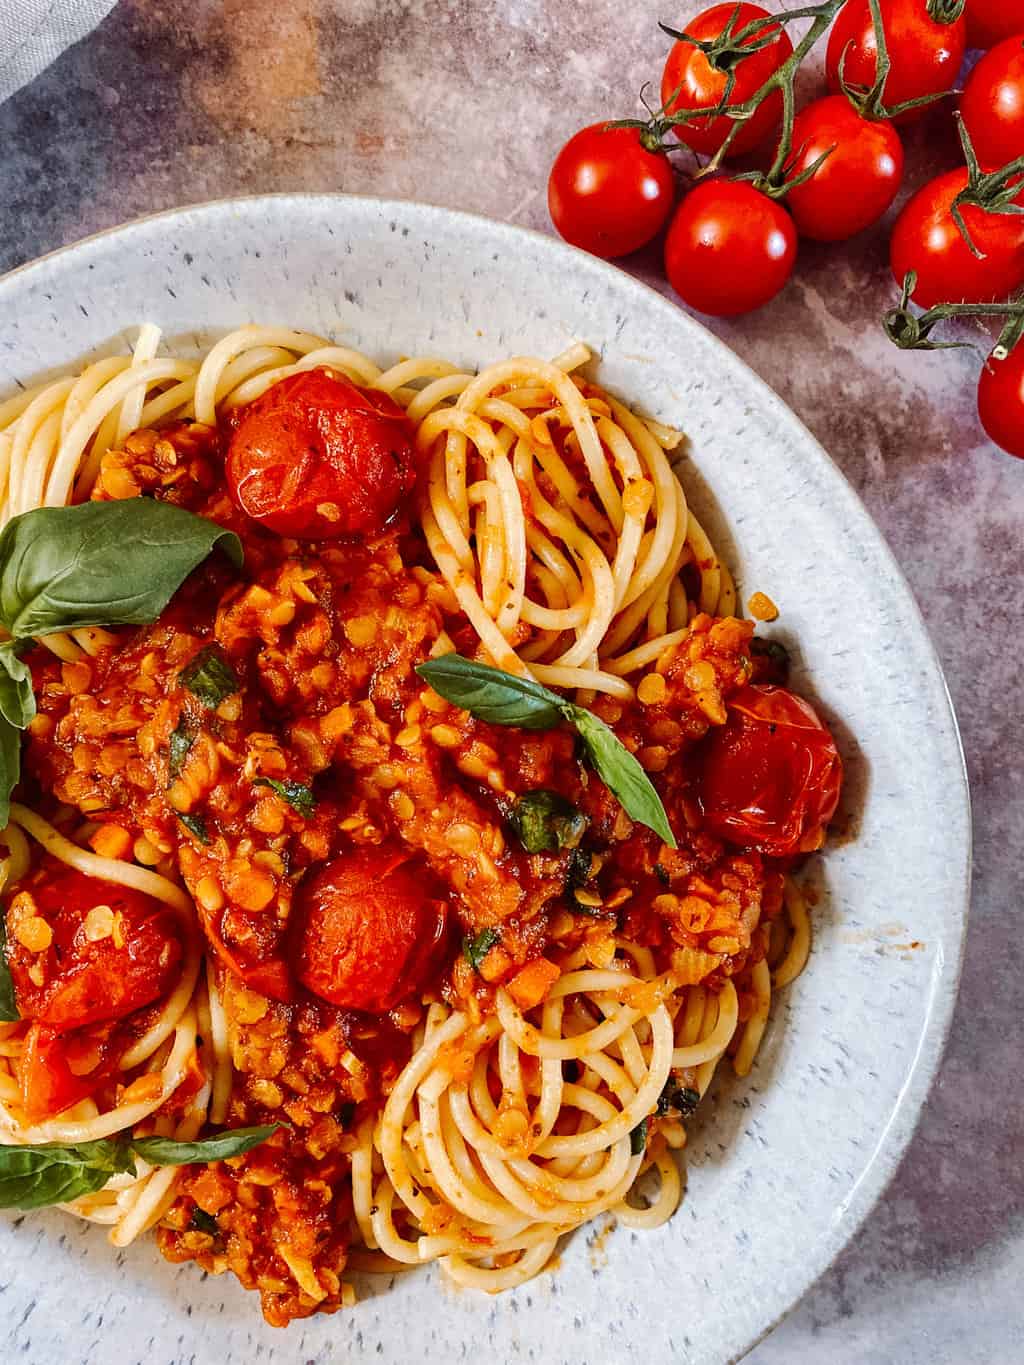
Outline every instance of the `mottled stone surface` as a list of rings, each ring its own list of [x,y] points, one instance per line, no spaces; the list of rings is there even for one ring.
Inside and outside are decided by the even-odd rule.
[[[1024,1323],[1019,1284],[1024,1265],[1024,1128],[1017,1076],[1024,1038],[1021,1019],[1022,769],[1016,654],[1024,613],[1019,592],[1024,465],[997,454],[984,440],[972,407],[978,358],[967,350],[931,357],[898,354],[883,341],[875,323],[892,296],[883,229],[841,249],[807,248],[789,289],[769,310],[714,329],[782,395],[828,448],[875,515],[906,571],[933,634],[961,720],[976,805],[976,886],[962,993],[944,1066],[916,1139],[889,1193],[847,1252],[789,1319],[749,1357],[759,1365],[807,1362],[969,1365],[1020,1360]],[[90,232],[145,212],[223,195],[281,190],[338,190],[419,198],[547,230],[544,188],[549,160],[570,130],[599,116],[631,113],[640,83],[656,78],[664,44],[654,21],[683,19],[698,7],[593,0],[586,6],[531,0],[412,3],[390,0],[171,2],[123,0],[98,31],[0,109],[0,267],[7,268]],[[954,159],[947,122],[938,114],[908,138],[912,183]],[[656,252],[628,266],[658,287]]]

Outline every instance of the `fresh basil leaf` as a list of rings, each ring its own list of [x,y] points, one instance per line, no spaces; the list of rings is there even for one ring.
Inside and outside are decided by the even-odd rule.
[[[184,765],[186,759],[195,741],[195,736],[188,727],[183,716],[176,727],[170,734],[168,744],[168,768],[169,776],[172,780],[179,775]]]
[[[203,648],[178,675],[178,684],[193,694],[206,709],[213,710],[227,698],[239,690],[239,680],[234,670],[217,645],[210,645]]]
[[[10,807],[10,796],[20,777],[21,731],[13,726],[4,715],[0,713],[0,828],[5,827],[9,821]]]
[[[129,1148],[120,1140],[100,1139],[76,1145],[44,1144],[25,1146],[0,1146],[0,1207],[26,1210],[64,1202],[101,1190],[112,1176],[120,1172],[134,1172],[135,1164]]]
[[[212,839],[202,818],[196,815],[178,812],[177,817],[180,823],[203,845],[208,845],[212,843]]]
[[[215,1217],[197,1205],[193,1210],[189,1224],[190,1230],[199,1231],[215,1238],[220,1235],[219,1225]]]
[[[179,1142],[169,1138],[155,1136],[130,1139],[131,1149],[152,1165],[169,1166],[214,1162],[239,1155],[262,1143],[273,1134],[280,1125],[271,1124],[266,1126],[227,1129],[208,1137],[191,1142]]]
[[[244,554],[238,536],[175,505],[146,498],[134,498],[115,501],[90,501],[77,506],[39,508],[14,517],[0,534],[0,619],[15,639],[91,626],[137,625],[155,621],[185,578],[218,547],[240,568]]]
[[[630,1133],[630,1150],[632,1155],[642,1155],[646,1149],[648,1130],[648,1119],[644,1118]]]
[[[665,1116],[673,1109],[683,1117],[690,1117],[695,1113],[700,1101],[700,1093],[696,1090],[679,1084],[674,1077],[670,1075],[657,1102],[656,1113],[660,1116]]]
[[[263,786],[268,787],[306,818],[311,817],[317,804],[310,786],[293,781],[261,777],[254,780],[253,786]]]
[[[475,970],[479,972],[482,962],[492,948],[499,942],[500,934],[498,930],[492,927],[483,929],[473,936],[465,935],[462,945],[462,950],[465,958]]]
[[[578,888],[584,885],[590,876],[593,862],[593,854],[588,850],[581,848],[576,848],[572,852],[567,865],[565,876],[565,892],[570,895]]]
[[[677,847],[664,807],[656,790],[635,756],[628,751],[610,728],[593,713],[572,703],[566,703],[569,713],[568,717],[575,726],[583,741],[589,761],[631,819],[650,828],[672,849]]]
[[[557,792],[542,787],[526,792],[516,800],[509,820],[527,852],[535,853],[577,847],[589,822],[578,808]]]
[[[565,704],[560,697],[537,683],[451,653],[418,665],[416,671],[441,696],[480,719],[493,724],[535,730],[551,729],[562,718]]]
[[[0,713],[10,724],[18,729],[24,729],[36,715],[36,706],[30,669],[17,653],[18,645],[12,641],[0,645]]]
[[[0,1022],[14,1022],[21,1018],[17,1005],[16,994],[14,988],[13,979],[7,959],[7,937],[6,914],[4,907],[0,905]]]

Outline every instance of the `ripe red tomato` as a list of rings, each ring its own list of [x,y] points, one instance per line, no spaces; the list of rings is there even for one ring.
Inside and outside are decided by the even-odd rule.
[[[929,17],[925,0],[880,0],[880,9],[891,66],[881,97],[888,108],[919,97],[949,92],[953,87],[966,52],[966,21],[962,15],[951,23],[943,23]],[[835,19],[826,51],[826,71],[830,92],[841,93],[839,66],[845,52],[844,77],[847,85],[872,87],[877,75],[877,44],[868,0],[848,0]],[[897,122],[910,122],[921,116],[923,109],[914,109],[898,115]]]
[[[681,203],[670,226],[665,249],[666,272],[671,286],[690,307],[713,316],[730,316],[748,312],[770,301],[788,281],[796,259],[797,235],[790,214],[778,203],[748,183],[719,179],[699,183]]]
[[[944,173],[921,188],[904,207],[895,224],[890,243],[890,263],[897,282],[901,287],[907,271],[916,270],[919,279],[911,298],[926,309],[940,302],[987,302],[1005,298],[1024,282],[1024,216],[988,213],[971,204],[962,208],[964,221],[981,257],[973,256],[950,213],[953,200],[969,181],[965,168]]]
[[[30,1026],[25,1036],[23,1052],[16,1066],[22,1105],[29,1120],[35,1122],[55,1116],[72,1105],[92,1095],[113,1074],[120,1051],[110,1047],[109,1027],[91,1028],[72,1034],[36,1022]]]
[[[992,441],[1009,454],[1024,459],[1024,343],[1019,342],[1005,359],[989,357],[981,373],[978,388],[978,410],[983,427]]]
[[[833,738],[808,702],[783,688],[768,684],[748,684],[729,700],[726,725],[713,729],[702,745],[696,793],[706,828],[721,839],[777,857],[787,857],[819,847],[823,829],[836,811],[842,780],[842,763]]]
[[[386,1011],[423,981],[444,935],[445,902],[403,848],[383,845],[354,849],[335,858],[300,884],[294,909],[292,952],[297,976],[310,991],[343,1008],[379,1013]]]
[[[283,536],[307,539],[374,536],[381,533],[395,517],[416,479],[409,423],[401,408],[388,395],[359,387],[327,370],[314,370],[287,377],[232,415],[232,429],[225,467],[230,492],[237,506],[257,523]]]
[[[987,49],[1006,38],[1018,34],[1024,34],[1024,0],[967,0],[966,16],[967,22],[968,43],[971,48]]]
[[[713,66],[703,51],[689,43],[677,41],[668,54],[661,82],[661,100],[666,113],[715,108],[719,104],[727,82],[728,72]],[[728,102],[732,105],[745,103],[790,56],[794,48],[781,25],[776,40],[740,59],[735,65],[735,85]],[[761,6],[749,3],[716,4],[687,23],[684,31],[695,38],[709,41],[718,37],[733,18],[732,32],[736,34],[753,21],[771,16]],[[739,155],[757,146],[769,136],[782,120],[782,93],[775,91],[759,105],[755,113],[742,125],[730,145],[728,155]],[[675,137],[702,155],[713,155],[721,146],[735,122],[725,115],[674,126]],[[741,46],[749,45],[753,38],[747,38]]]
[[[794,120],[793,145],[799,151],[790,173],[796,176],[831,148],[835,148],[809,180],[787,192],[786,200],[800,235],[820,241],[843,241],[875,223],[889,208],[899,188],[903,176],[904,154],[901,139],[890,121],[865,119],[844,96],[828,96],[805,107]]]
[[[13,922],[14,909],[8,909],[8,958],[21,1016],[57,1030],[75,1030],[91,1024],[122,1019],[163,996],[174,982],[182,950],[172,912],[151,898],[134,890],[93,878],[64,865],[46,863],[44,878],[26,887],[36,904],[35,912],[52,930],[52,944],[41,952],[29,951],[18,939],[18,922]],[[93,937],[104,925],[85,921],[90,911],[104,905],[112,912],[111,931],[99,938]],[[42,975],[42,985],[36,982],[30,972]]]
[[[596,123],[577,132],[558,153],[549,177],[548,202],[552,223],[567,242],[608,260],[637,251],[655,236],[669,216],[674,198],[674,178],[667,156],[649,151],[643,147],[639,128],[610,129]]]
[[[967,81],[961,103],[961,114],[982,168],[990,170],[999,169],[1024,153],[1024,33],[996,45],[976,65]]]

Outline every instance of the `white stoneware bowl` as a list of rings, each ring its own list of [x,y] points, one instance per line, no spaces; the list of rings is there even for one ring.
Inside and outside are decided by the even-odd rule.
[[[744,1082],[722,1077],[691,1130],[686,1197],[674,1220],[655,1232],[576,1233],[555,1270],[511,1294],[492,1298],[451,1290],[433,1268],[361,1285],[357,1308],[274,1331],[235,1281],[165,1264],[148,1240],[119,1255],[97,1229],[55,1212],[0,1220],[4,1322],[9,1356],[33,1362],[251,1362],[484,1360],[609,1365],[736,1360],[793,1305],[867,1217],[907,1144],[939,1058],[956,991],[969,883],[969,806],[957,729],[938,664],[910,592],[879,533],[836,467],[791,413],[739,360],[688,316],[620,271],[537,234],[436,208],[345,197],[282,196],[219,203],[157,216],[58,252],[0,281],[0,394],[97,351],[123,349],[126,331],[150,318],[184,351],[254,319],[316,331],[391,361],[403,354],[435,351],[469,367],[518,352],[550,356],[581,338],[600,355],[600,381],[645,412],[688,432],[687,489],[739,581],[742,600],[758,587],[779,603],[783,616],[768,632],[798,646],[796,685],[818,699],[834,726],[847,763],[846,836],[805,872],[820,890],[813,955],[803,976],[778,1000],[753,1074]]]

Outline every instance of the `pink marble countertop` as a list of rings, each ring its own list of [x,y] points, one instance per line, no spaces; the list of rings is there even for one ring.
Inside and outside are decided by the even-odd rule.
[[[1018,1073],[1024,1049],[1020,916],[1024,902],[1024,752],[1016,653],[1024,626],[1021,568],[1024,519],[1024,467],[987,444],[974,412],[976,353],[900,354],[881,337],[877,318],[893,299],[884,226],[843,248],[803,247],[794,279],[772,307],[713,329],[789,403],[835,458],[876,517],[911,582],[938,648],[960,719],[974,797],[976,850],[974,907],[960,1000],[945,1061],[913,1144],[889,1192],[847,1251],[794,1312],[748,1359],[761,1365],[830,1360],[833,1365],[999,1365],[1021,1359],[1024,1336],[1024,1130]],[[512,0],[498,7],[475,0],[192,0],[123,0],[95,32],[0,108],[0,270],[138,214],[220,196],[288,190],[343,191],[420,199],[550,231],[544,193],[550,159],[572,130],[599,117],[631,115],[641,83],[657,79],[666,44],[656,20],[682,24],[700,5]],[[956,162],[950,119],[936,113],[908,138],[909,186]],[[627,262],[627,268],[664,291],[656,251]]]

